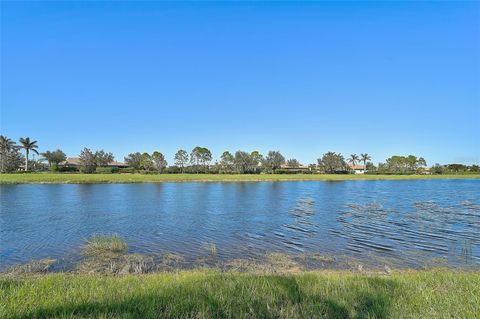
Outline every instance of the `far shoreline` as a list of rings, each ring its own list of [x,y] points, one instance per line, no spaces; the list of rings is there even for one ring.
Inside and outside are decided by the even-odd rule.
[[[406,180],[470,179],[480,179],[480,174],[474,174],[456,175],[452,174],[438,175],[390,175],[348,174],[134,174],[93,174],[71,173],[15,173],[11,174],[0,174],[0,184],[4,185],[9,184],[115,184],[138,183],[190,182],[275,182],[298,181],[359,181]]]

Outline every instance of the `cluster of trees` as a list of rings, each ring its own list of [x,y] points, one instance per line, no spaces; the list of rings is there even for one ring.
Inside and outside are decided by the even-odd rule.
[[[48,164],[48,166],[52,171],[56,171],[60,168],[58,168],[58,164],[66,160],[66,155],[62,150],[58,149],[57,150],[51,151],[47,151],[41,154]]]
[[[10,139],[2,135],[0,137],[0,172],[4,173],[16,171],[24,161],[24,157],[20,152],[20,146],[16,145],[16,143]]]
[[[92,173],[96,172],[98,167],[107,167],[112,161],[113,163],[114,158],[113,154],[109,152],[105,152],[104,150],[98,150],[94,152],[88,148],[83,148],[79,156],[79,170],[84,173]]]
[[[125,163],[130,167],[138,171],[142,170],[147,171],[155,171],[159,173],[162,173],[168,164],[163,154],[155,150],[151,155],[145,152],[143,153],[138,152],[129,154],[125,159]]]
[[[17,171],[21,166],[24,162],[24,170],[27,171],[29,170],[29,165],[31,162],[29,158],[30,152],[38,155],[38,148],[37,141],[33,141],[28,137],[19,139],[19,144],[17,144],[12,140],[6,136],[0,135],[0,172],[10,172]],[[23,148],[25,155],[24,157],[20,152]]]
[[[437,163],[433,166],[430,170],[432,174],[445,174],[474,173],[480,173],[480,166],[478,165],[453,164],[441,165]]]
[[[181,149],[177,151],[174,157],[174,165],[169,167],[165,156],[160,152],[156,151],[151,154],[138,152],[132,153],[125,157],[125,163],[130,167],[124,171],[133,171],[159,173],[249,173],[254,174],[263,172],[278,173],[285,171],[282,167],[286,166],[289,172],[305,172],[305,168],[295,159],[286,160],[284,156],[278,151],[270,151],[264,156],[257,151],[249,152],[238,150],[233,154],[228,151],[223,152],[218,161],[212,164],[213,156],[209,148],[197,146],[189,153],[185,150]],[[445,165],[435,164],[430,170],[426,169],[427,164],[424,158],[412,155],[404,156],[394,155],[376,167],[371,161],[371,156],[366,153],[358,155],[352,154],[346,159],[342,154],[334,152],[327,152],[317,160],[317,164],[310,164],[307,172],[316,173],[349,173],[358,163],[362,163],[369,174],[411,174],[428,172],[432,174],[480,173],[480,166],[476,165],[451,164]],[[6,136],[0,135],[0,172],[4,173],[8,172],[48,169],[55,171],[59,170],[59,164],[66,160],[66,154],[60,149],[39,153],[37,141],[27,138],[19,138],[19,145]],[[83,173],[110,172],[119,170],[110,164],[115,160],[113,154],[102,150],[93,151],[85,147],[80,153],[78,169]],[[29,158],[31,153],[43,156],[37,160]],[[48,164],[44,164],[45,160]]]
[[[379,163],[378,167],[372,166],[366,169],[370,169],[370,173],[387,174],[411,174],[418,173],[425,170],[427,164],[424,158],[415,156],[414,155],[402,156],[395,155],[389,158],[383,163]]]
[[[371,155],[364,153],[359,156],[355,154],[351,154],[349,158],[345,160],[344,156],[342,154],[334,152],[326,152],[322,157],[317,160],[317,169],[322,172],[327,173],[348,173],[352,170],[354,166],[363,161],[365,168],[371,159]]]
[[[278,151],[270,151],[264,156],[258,151],[249,152],[238,150],[233,154],[228,151],[223,152],[218,161],[212,164],[212,153],[208,148],[197,146],[189,153],[185,150],[181,149],[177,151],[174,157],[174,166],[168,168],[168,172],[173,173],[236,173],[243,174],[247,173],[254,174],[262,172],[277,173],[284,165],[292,170],[289,172],[295,172],[294,168],[300,168],[301,164],[295,158],[286,160],[284,156]],[[313,164],[309,166],[309,172],[340,173],[349,173],[357,163],[363,162],[366,166],[371,159],[370,155],[366,153],[359,155],[351,154],[349,159],[345,159],[340,153],[328,152],[318,159],[318,165]],[[160,172],[165,171],[167,164],[162,153],[157,152],[151,155],[137,152],[129,154],[125,159],[128,166],[138,171],[156,171]],[[161,160],[160,162],[155,161],[154,156],[156,153]]]
[[[274,173],[279,167],[285,163],[285,158],[277,151],[269,151],[265,157],[257,151],[254,151],[250,153],[239,150],[234,155],[227,151],[223,152],[220,158],[219,167],[219,172],[224,173],[238,173],[242,174],[249,173],[260,173],[262,167],[265,169]]]
[[[197,146],[189,153],[185,150],[181,149],[177,151],[174,157],[174,166],[169,168],[169,172],[194,173],[259,173],[263,169],[274,172],[282,165],[286,162],[284,157],[277,151],[271,151],[265,157],[256,150],[250,153],[240,150],[233,154],[228,151],[223,152],[219,162],[211,163],[213,159],[212,153],[208,148]],[[138,152],[129,154],[125,159],[125,163],[130,167],[136,170],[163,172],[167,167],[167,162],[163,154],[159,152],[155,152],[151,154]],[[299,165],[298,161],[294,159],[289,162]]]

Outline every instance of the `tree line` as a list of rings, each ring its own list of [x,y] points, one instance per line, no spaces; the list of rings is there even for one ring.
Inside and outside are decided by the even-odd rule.
[[[341,174],[351,173],[360,164],[365,167],[368,174],[404,174],[427,173],[437,174],[458,173],[480,173],[480,167],[476,165],[467,166],[462,164],[434,165],[429,169],[424,158],[412,155],[404,156],[392,156],[376,166],[371,160],[369,153],[353,154],[346,158],[341,153],[327,152],[317,159],[317,163],[306,166],[301,165],[297,159],[287,159],[278,151],[273,150],[264,155],[257,151],[248,152],[239,150],[234,153],[227,151],[223,152],[217,161],[213,162],[212,152],[206,147],[198,146],[189,151],[181,149],[176,152],[173,159],[173,165],[168,165],[165,155],[158,151],[150,153],[144,152],[136,152],[128,154],[124,159],[125,163],[128,167],[124,168],[114,165],[115,156],[110,152],[83,148],[78,156],[78,164],[73,167],[61,165],[67,158],[66,154],[60,149],[38,153],[38,142],[27,137],[19,139],[19,145],[6,136],[0,136],[0,172],[33,171],[49,170],[54,171],[79,171],[85,173],[111,173],[122,172],[129,173],[133,172],[148,173],[192,173],[247,174],[270,173],[318,173]],[[41,156],[37,159],[30,158],[31,154]]]
[[[270,151],[265,157],[257,151],[247,152],[239,150],[233,154],[228,151],[223,152],[218,162],[212,163],[213,157],[212,152],[206,147],[197,146],[189,153],[183,149],[178,150],[174,156],[174,165],[167,168],[168,164],[163,154],[159,152],[154,152],[151,154],[138,152],[129,154],[125,158],[125,163],[134,170],[150,172],[154,171],[160,173],[167,169],[169,173],[238,173],[242,174],[249,173],[259,173],[263,170],[274,172],[282,165],[286,163],[285,158],[277,151]]]

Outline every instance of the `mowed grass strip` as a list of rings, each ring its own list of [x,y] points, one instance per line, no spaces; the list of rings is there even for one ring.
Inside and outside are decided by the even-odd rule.
[[[37,183],[129,183],[182,182],[194,181],[203,182],[227,182],[282,181],[306,181],[310,180],[329,181],[356,180],[403,180],[446,179],[480,179],[480,174],[474,175],[378,175],[330,174],[92,174],[70,173],[27,173],[25,174],[0,174],[0,184]]]
[[[370,275],[347,272],[309,272],[292,275],[260,275],[220,272],[207,270],[142,275],[109,276],[62,274],[51,274],[19,279],[0,277],[0,317],[5,318],[476,318],[480,313],[480,272],[460,272],[448,270],[406,271],[385,275]]]

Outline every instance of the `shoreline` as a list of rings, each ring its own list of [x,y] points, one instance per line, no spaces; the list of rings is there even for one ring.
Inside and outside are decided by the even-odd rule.
[[[480,174],[456,175],[388,175],[320,174],[228,174],[140,174],[92,174],[70,173],[15,173],[13,174],[0,174],[0,185],[15,184],[115,184],[138,183],[190,182],[275,182],[298,181],[372,181],[397,180],[419,180],[480,179]]]

